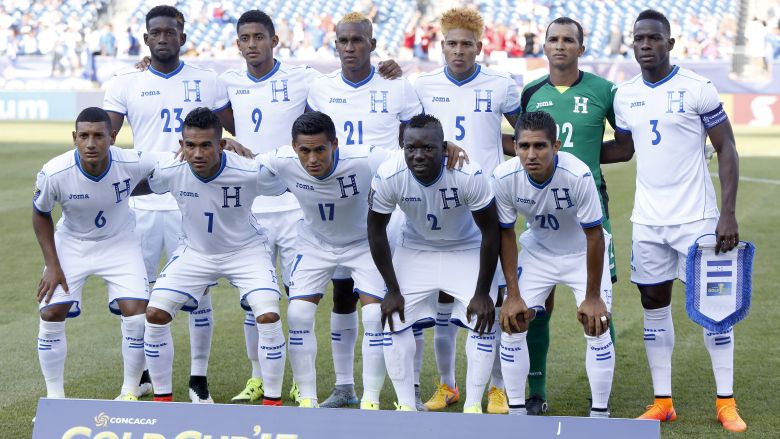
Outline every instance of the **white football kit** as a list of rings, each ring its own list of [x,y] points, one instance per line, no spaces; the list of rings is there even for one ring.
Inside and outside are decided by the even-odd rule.
[[[124,115],[133,130],[133,144],[135,149],[143,151],[174,152],[178,150],[184,120],[188,113],[198,107],[207,107],[218,112],[229,105],[225,89],[217,80],[217,75],[214,71],[192,66],[181,62],[178,68],[166,75],[150,67],[146,71],[131,70],[119,73],[107,83],[103,106],[105,110]],[[169,195],[151,195],[136,197],[130,203],[136,211],[136,233],[141,243],[149,281],[155,281],[163,247],[169,258],[178,243],[180,231],[180,216],[174,199]]]
[[[401,323],[397,314],[393,314],[395,331],[400,331],[418,322],[432,324],[436,315],[436,304],[439,291],[444,291],[456,298],[452,320],[463,327],[474,327],[466,319],[466,309],[475,292],[477,282],[482,235],[471,214],[486,208],[493,202],[493,195],[488,181],[478,164],[473,162],[460,169],[448,170],[442,165],[441,173],[437,180],[427,186],[416,179],[406,165],[402,154],[381,164],[373,183],[369,206],[374,212],[385,214],[391,213],[399,205],[406,217],[401,229],[401,236],[393,256],[393,264],[400,288],[405,300],[405,323]],[[495,303],[496,288],[491,288],[491,297]]]
[[[684,68],[674,67],[669,75],[656,83],[647,83],[640,74],[619,86],[614,102],[617,130],[631,133],[637,158],[636,194],[631,219],[633,223],[631,274],[632,281],[639,284],[655,284],[679,277],[684,280],[684,263],[688,248],[701,234],[714,233],[719,214],[713,184],[710,178],[705,157],[705,142],[708,130],[728,120],[719,99],[717,91],[710,81]]]
[[[368,77],[356,84],[343,77],[341,69],[313,81],[307,102],[309,108],[327,114],[333,119],[340,145],[368,144],[391,150],[399,147],[399,124],[409,120],[414,116],[423,112],[414,90],[407,80],[402,78],[391,80],[385,79],[378,75],[373,66]]]
[[[58,156],[46,163],[37,177],[33,207],[39,212],[50,213],[58,202],[62,207],[62,217],[58,220],[55,241],[58,257],[69,287],[68,294],[59,285],[48,305],[40,302],[40,308],[61,303],[71,303],[69,318],[80,315],[82,288],[88,276],[93,274],[102,277],[107,284],[110,310],[119,315],[116,300],[148,300],[149,296],[147,282],[139,245],[132,235],[134,219],[127,202],[134,187],[151,173],[160,155],[142,153],[111,146],[109,150],[109,165],[102,175],[95,177],[85,172],[81,167],[78,151],[72,150]]]
[[[519,114],[521,107],[519,88],[509,73],[492,70],[477,64],[475,73],[465,80],[459,81],[450,76],[446,66],[419,76],[413,85],[426,114],[431,114],[441,121],[444,131],[444,138],[455,143],[466,151],[471,159],[480,163],[488,176],[492,175],[494,168],[504,161],[504,157],[501,136],[501,126],[504,115]]]
[[[275,174],[282,180],[299,201],[303,212],[303,221],[298,223],[298,238],[297,253],[291,268],[290,299],[324,295],[328,282],[338,266],[354,279],[356,292],[380,298],[384,297],[384,283],[371,258],[368,246],[366,218],[368,210],[367,202],[373,176],[380,163],[393,153],[364,145],[352,145],[337,148],[334,154],[334,166],[328,175],[321,177],[311,176],[302,165],[296,152],[290,145],[258,158]]]
[[[547,181],[540,183],[533,180],[523,168],[519,158],[515,157],[501,164],[494,172],[492,183],[502,228],[514,228],[517,215],[523,216],[529,228],[519,238],[522,248],[519,257],[518,277],[521,295],[528,307],[542,310],[553,286],[559,283],[566,284],[572,288],[578,307],[585,298],[587,279],[587,243],[583,229],[600,225],[603,219],[598,192],[588,166],[568,152],[559,152],[555,158],[555,167],[553,173]],[[609,236],[605,231],[606,246],[600,293],[609,311],[611,307],[612,289],[607,252],[609,245]]]

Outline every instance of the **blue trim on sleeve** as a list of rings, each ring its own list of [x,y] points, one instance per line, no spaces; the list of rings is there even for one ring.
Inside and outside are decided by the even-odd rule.
[[[36,205],[34,201],[32,203],[34,210],[41,214],[45,216],[51,217],[51,211],[43,211],[39,209]]]
[[[104,111],[112,113],[119,114],[123,116],[126,116],[126,113],[118,112],[120,111],[108,110],[104,110]]]
[[[616,126],[615,129],[615,131],[626,134],[631,134],[631,131],[627,129],[622,128],[618,126]]]
[[[496,202],[495,197],[493,197],[488,204],[487,204],[483,207],[477,210],[471,212],[475,213],[479,213],[484,211],[487,209]]]
[[[500,228],[505,229],[507,229],[514,228],[515,224],[515,222],[509,223],[504,223],[500,222]]]
[[[214,113],[218,113],[223,111],[230,107],[231,107],[232,104],[229,100],[226,104],[221,107],[218,108],[213,110]]]
[[[588,223],[582,223],[580,224],[583,229],[590,228],[597,226],[603,223],[604,219],[603,217],[595,221]]]
[[[521,113],[522,107],[523,106],[519,106],[514,110],[503,114],[506,116],[510,116]]]

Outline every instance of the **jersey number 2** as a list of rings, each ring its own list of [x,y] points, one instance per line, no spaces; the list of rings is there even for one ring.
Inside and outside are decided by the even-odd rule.
[[[344,124],[344,130],[347,135],[346,145],[363,144],[363,128],[362,121],[357,121],[357,129],[355,128],[355,124],[351,121],[346,121]],[[357,142],[355,141],[355,137],[357,137]],[[357,131],[357,133],[354,132]]]
[[[163,132],[181,132],[183,125],[184,121],[182,118],[183,108],[173,108],[172,110],[166,109],[162,109],[161,114],[161,118],[164,122]],[[178,124],[174,128],[171,123],[171,118],[172,114]]]

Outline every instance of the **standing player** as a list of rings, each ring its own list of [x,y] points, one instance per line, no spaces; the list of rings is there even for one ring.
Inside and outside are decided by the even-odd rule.
[[[499,238],[496,208],[489,182],[477,164],[466,165],[460,170],[444,170],[444,136],[441,124],[432,115],[417,115],[405,128],[403,138],[404,156],[391,159],[381,165],[372,183],[372,192],[369,197],[368,236],[372,256],[388,288],[382,306],[382,321],[387,322],[391,335],[384,338],[384,351],[387,370],[395,388],[400,410],[415,411],[414,370],[415,341],[410,326],[425,322],[433,325],[438,294],[442,290],[455,297],[453,320],[470,330],[466,345],[468,367],[465,413],[482,413],[481,399],[494,361],[496,347],[494,305],[497,293],[494,277],[498,258]],[[386,231],[390,216],[398,205],[405,213],[401,239],[392,257]]]
[[[470,156],[482,165],[485,173],[491,175],[495,167],[502,163],[504,154],[514,155],[511,136],[501,136],[501,124],[504,117],[513,127],[520,109],[520,99],[517,87],[510,74],[486,68],[475,61],[481,51],[484,22],[478,12],[470,8],[456,8],[447,11],[442,15],[441,22],[443,36],[442,47],[446,65],[442,68],[420,76],[414,84],[425,113],[435,115],[442,122],[445,138],[456,141]],[[429,410],[440,410],[458,401],[459,391],[455,381],[455,344],[458,327],[450,323],[454,299],[442,293],[439,299],[434,337],[434,345],[440,381],[438,389],[425,405]],[[499,361],[495,361],[488,398],[487,413],[506,413],[508,410]],[[500,294],[496,314],[500,312]]]
[[[183,118],[194,108],[205,105],[217,111],[226,108],[228,101],[218,84],[216,72],[187,65],[180,60],[179,53],[186,40],[183,14],[171,6],[156,6],[147,13],[144,41],[151,51],[151,67],[144,71],[134,70],[116,75],[107,85],[103,107],[110,115],[113,129],[119,132],[126,116],[132,128],[135,148],[141,151],[176,151],[183,126]],[[149,282],[155,282],[163,248],[169,258],[177,245],[180,233],[181,216],[173,196],[167,194],[137,197],[132,201],[136,218],[136,232],[141,243]],[[206,379],[213,327],[210,295],[206,295],[199,303],[198,309],[191,312],[189,321],[191,356],[190,396],[193,402],[212,402]],[[232,132],[232,119],[226,128]]]
[[[592,173],[586,165],[571,154],[559,151],[561,143],[557,138],[555,121],[547,112],[526,112],[521,115],[516,126],[516,157],[497,167],[492,178],[501,224],[501,256],[508,292],[501,314],[502,335],[500,356],[508,393],[510,414],[525,414],[525,382],[530,367],[526,340],[528,325],[538,311],[543,311],[547,297],[556,283],[563,283],[572,288],[578,306],[577,317],[583,325],[587,346],[585,363],[591,389],[592,402],[590,417],[609,417],[608,404],[615,364],[614,347],[608,332],[608,315],[611,303],[611,283],[601,224],[603,220],[602,208]],[[521,236],[522,251],[518,257],[515,224],[518,215],[523,216],[529,228]]]
[[[732,128],[715,88],[710,81],[686,69],[670,65],[670,53],[676,41],[670,36],[670,25],[665,15],[653,10],[645,10],[639,14],[634,25],[634,53],[642,73],[620,86],[615,98],[617,148],[604,151],[604,162],[628,161],[635,151],[637,156],[636,190],[633,213],[631,280],[638,285],[644,310],[645,345],[652,377],[655,401],[640,418],[672,421],[677,417],[672,403],[671,370],[674,335],[671,308],[671,295],[674,278],[685,280],[685,260],[689,246],[701,235],[715,232],[717,253],[731,251],[739,241],[735,210],[738,179],[738,159]],[[734,329],[716,334],[704,329],[704,342],[711,359],[717,390],[716,404],[717,418],[727,431],[744,432],[748,427],[737,411],[733,391]],[[721,186],[721,214],[717,208],[715,192],[705,161],[705,140],[708,135],[717,153]]]
[[[278,195],[287,190],[258,162],[223,151],[222,126],[217,115],[207,108],[199,106],[184,118],[181,144],[186,162],[173,161],[158,164],[148,182],[150,189],[159,194],[170,192],[176,200],[182,212],[183,243],[161,273],[160,278],[153,290],[146,314],[145,353],[155,391],[155,401],[172,401],[173,342],[170,325],[178,309],[195,309],[208,285],[220,277],[225,277],[239,289],[242,306],[251,309],[256,317],[265,394],[263,405],[281,405],[281,389],[285,363],[285,341],[279,314],[279,300],[281,296],[276,283],[275,268],[271,263],[263,231],[257,227],[256,220],[251,213],[251,201],[258,195]]]
[[[422,111],[414,90],[406,79],[385,79],[375,74],[375,68],[371,62],[371,54],[376,46],[371,22],[361,14],[353,12],[346,15],[340,20],[336,28],[336,47],[343,67],[312,82],[307,103],[310,109],[328,114],[334,121],[340,145],[368,144],[387,149],[397,149],[400,125]],[[334,292],[334,311],[331,316],[332,347],[336,377],[336,387],[330,397],[322,403],[321,407],[336,407],[358,403],[354,388],[353,363],[358,324],[356,307],[357,296],[353,295],[351,281]],[[345,276],[337,271],[336,277]]]
[[[112,131],[109,116],[100,108],[91,107],[82,111],[76,119],[73,140],[76,148],[49,161],[38,175],[33,203],[33,227],[44,257],[45,267],[38,289],[40,320],[38,339],[38,354],[49,398],[64,398],[64,368],[67,351],[64,319],[79,316],[83,285],[89,275],[101,276],[107,284],[109,311],[121,315],[122,353],[124,360],[124,379],[121,392],[116,399],[137,400],[138,384],[144,368],[143,344],[144,332],[144,315],[149,296],[141,250],[132,233],[134,219],[127,204],[132,188],[149,175],[156,161],[136,152],[113,147],[116,132]],[[62,206],[62,215],[55,233],[51,213],[57,202]]]
[[[600,155],[606,119],[614,128],[613,100],[616,88],[611,82],[590,73],[579,71],[578,58],[585,52],[583,30],[578,22],[567,17],[559,17],[548,25],[543,48],[549,63],[550,74],[527,84],[521,95],[522,112],[544,111],[552,115],[556,123],[557,135],[562,141],[561,150],[572,154],[588,165],[599,192],[604,219],[602,226],[607,233],[611,233],[606,186],[600,167]],[[529,415],[539,415],[547,412],[546,381],[546,360],[550,342],[549,324],[554,304],[554,287],[545,304],[545,313],[540,313],[529,323],[527,339],[530,359],[529,392],[526,408]],[[609,260],[611,279],[614,284],[617,280],[613,242],[609,239]]]

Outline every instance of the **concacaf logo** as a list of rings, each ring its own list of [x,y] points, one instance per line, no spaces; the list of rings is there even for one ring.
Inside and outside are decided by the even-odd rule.
[[[95,423],[96,427],[103,427],[107,426],[109,421],[109,417],[103,412],[102,412],[94,418]]]

